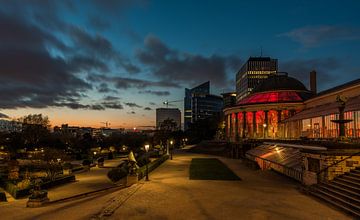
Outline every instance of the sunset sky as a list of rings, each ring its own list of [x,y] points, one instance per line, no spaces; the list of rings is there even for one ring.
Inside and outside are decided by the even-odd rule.
[[[0,0],[0,117],[16,118],[29,114],[41,113],[48,116],[53,125],[69,124],[74,125],[100,127],[107,121],[115,128],[123,127],[127,128],[155,124],[155,108],[165,106],[161,103],[166,100],[181,100],[184,96],[184,87],[189,88],[209,80],[214,94],[235,90],[234,78],[237,71],[249,56],[260,56],[262,47],[262,55],[279,59],[279,68],[308,85],[308,73],[314,69],[318,72],[318,89],[323,90],[360,77],[360,1],[219,1],[117,0],[63,0],[59,1],[31,0]],[[183,102],[178,102],[171,107],[183,108]]]

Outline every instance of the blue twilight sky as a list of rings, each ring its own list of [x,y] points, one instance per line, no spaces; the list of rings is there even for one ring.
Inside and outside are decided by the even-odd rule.
[[[163,106],[162,101],[183,99],[185,87],[192,87],[203,82],[210,80],[213,93],[218,94],[236,89],[234,79],[236,72],[249,56],[260,56],[262,47],[262,55],[278,59],[280,70],[288,73],[308,85],[308,73],[314,69],[318,72],[318,89],[323,90],[359,78],[360,74],[360,12],[360,1],[199,1],[103,0],[64,0],[60,1],[32,0],[0,0],[0,80],[3,84],[0,88],[0,117],[16,118],[31,113],[41,113],[48,115],[53,125],[65,124],[100,127],[104,121],[110,122],[112,127],[130,127],[155,124],[155,108]],[[182,103],[178,102],[173,106],[183,108]]]

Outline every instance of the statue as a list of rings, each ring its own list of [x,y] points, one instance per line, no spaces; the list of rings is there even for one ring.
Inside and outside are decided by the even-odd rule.
[[[126,182],[126,186],[130,186],[138,182],[138,172],[139,166],[138,168],[137,162],[134,155],[132,151],[131,150],[128,156],[128,163],[129,168],[127,177]]]
[[[347,97],[339,95],[336,98],[336,102],[339,103],[339,108],[338,106],[339,112],[339,119],[335,120],[330,120],[334,123],[338,124],[339,126],[339,138],[338,136],[339,141],[347,141],[347,139],[345,133],[345,124],[350,122],[353,120],[351,119],[345,119],[344,116],[345,105],[347,101]]]
[[[138,168],[137,162],[134,155],[132,151],[131,150],[128,156],[129,166],[129,175],[137,175],[137,171],[139,167]]]

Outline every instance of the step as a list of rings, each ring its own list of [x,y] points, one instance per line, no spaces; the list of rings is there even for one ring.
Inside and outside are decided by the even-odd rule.
[[[360,184],[360,178],[348,175],[344,175],[338,178],[348,179],[347,180],[356,182]]]
[[[356,168],[356,169],[350,171],[357,174],[360,174],[360,168]]]
[[[316,191],[325,195],[331,199],[332,200],[336,200],[338,202],[342,203],[343,205],[348,207],[355,211],[360,212],[360,206],[355,204],[340,197],[335,194],[328,192],[320,188],[315,188]]]
[[[342,191],[341,192],[348,195],[352,197],[359,198],[360,198],[360,193],[358,193],[354,191],[348,189],[344,187],[340,186],[330,183],[323,183],[322,185],[326,187],[328,187],[338,191]]]
[[[351,176],[355,177],[360,178],[360,173],[358,174],[359,173],[350,172],[345,174]]]
[[[342,204],[337,202],[330,199],[326,196],[325,195],[314,191],[310,191],[310,192],[312,195],[317,197],[327,202],[328,203],[332,204],[332,205],[337,207],[350,214],[356,217],[356,218],[360,218],[360,212],[358,212],[349,208],[346,206],[342,205]]]
[[[347,189],[357,193],[360,193],[360,189],[357,187],[355,187],[346,183],[338,181],[339,180],[333,180],[331,183],[341,187],[345,187]]]
[[[326,190],[328,192],[333,194],[347,201],[360,207],[360,196],[359,198],[357,194],[348,195],[348,193],[345,193],[339,190],[332,188],[328,186],[323,185],[319,185],[315,187],[319,189]]]
[[[360,190],[360,183],[350,180],[343,178],[338,178],[340,177],[334,179],[334,180],[343,182],[353,186],[354,187]]]

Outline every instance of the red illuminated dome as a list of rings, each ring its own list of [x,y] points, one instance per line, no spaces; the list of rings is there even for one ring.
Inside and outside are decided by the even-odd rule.
[[[286,75],[275,75],[271,76],[254,89],[252,94],[242,100],[237,104],[242,105],[258,104],[267,103],[287,103],[302,102],[311,97],[312,93],[308,90],[306,88],[302,83],[294,78],[290,77]]]

